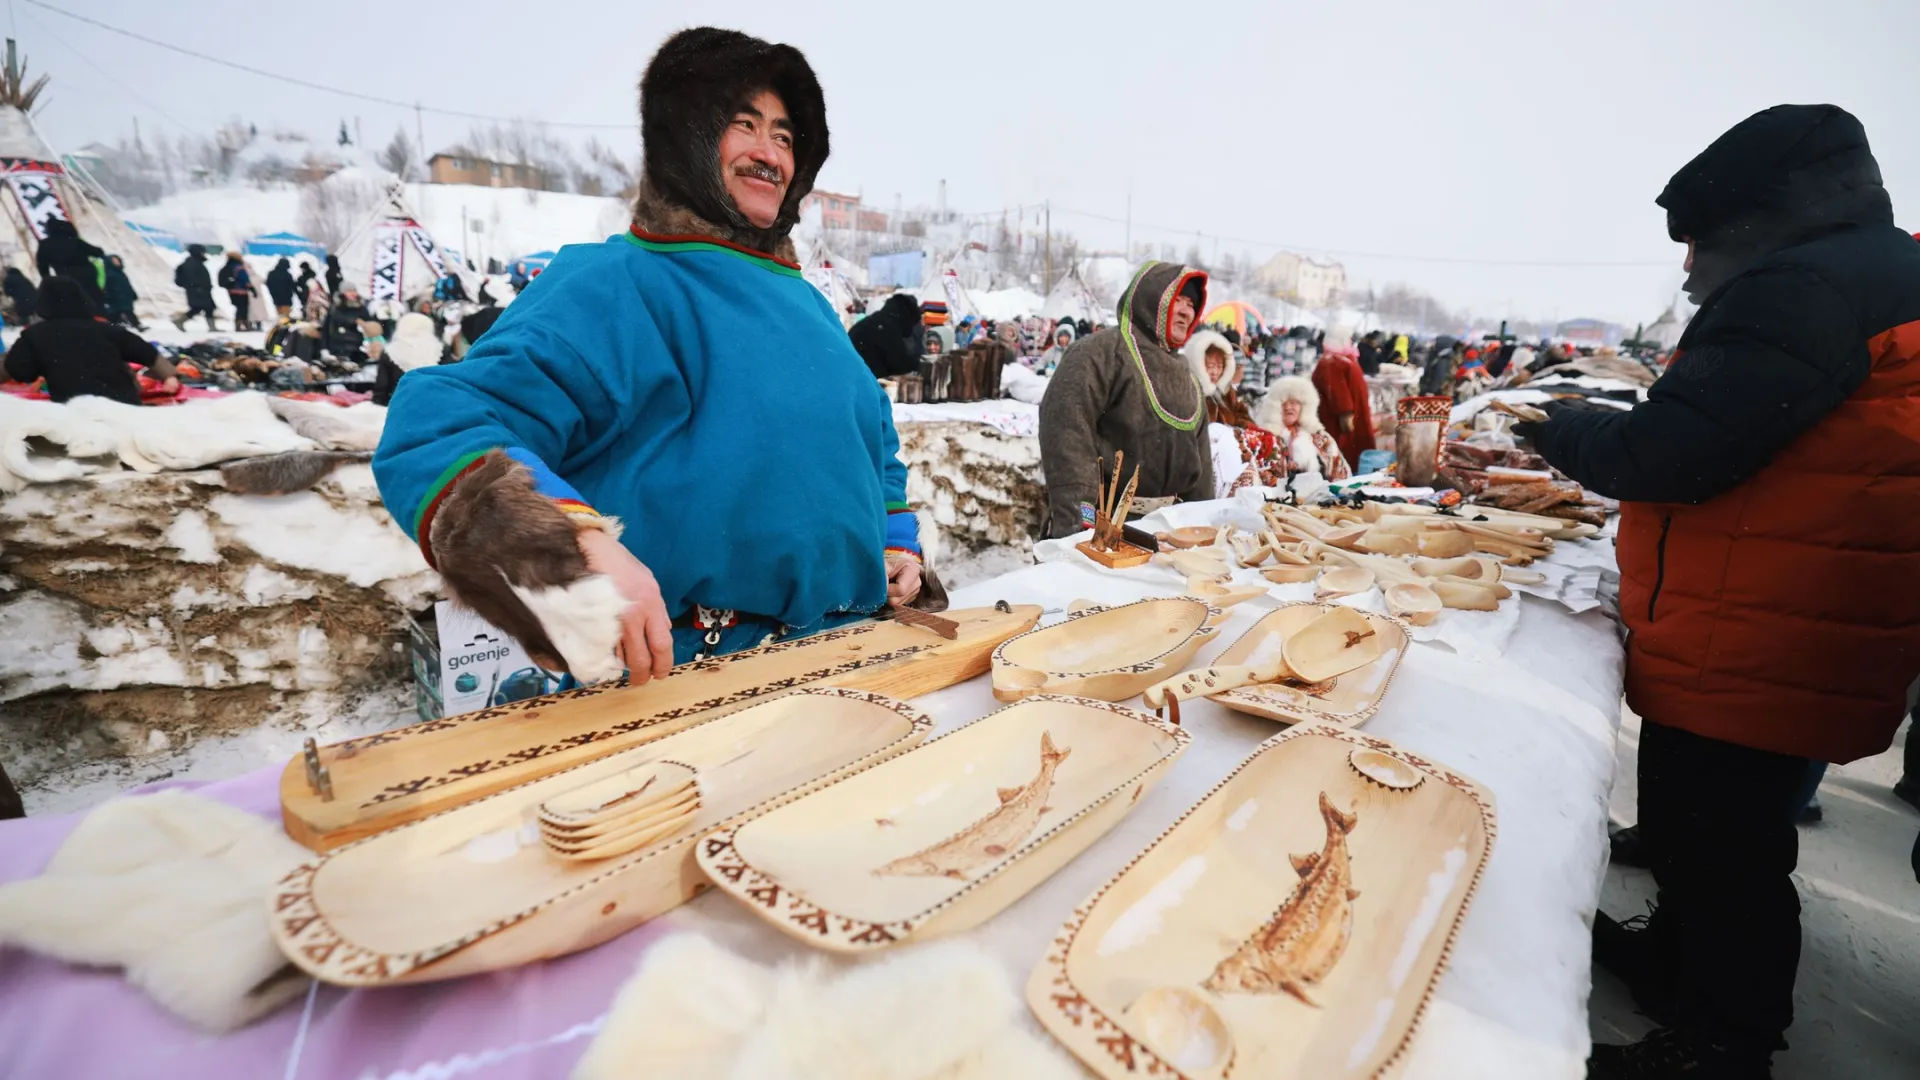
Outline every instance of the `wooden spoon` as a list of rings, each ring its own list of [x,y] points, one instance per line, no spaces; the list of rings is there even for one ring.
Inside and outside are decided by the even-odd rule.
[[[1291,679],[1306,683],[1318,683],[1362,667],[1378,658],[1384,650],[1380,637],[1364,615],[1350,608],[1334,608],[1302,627],[1283,644],[1283,659],[1264,665],[1230,665],[1185,672],[1148,688],[1143,695],[1149,707],[1162,707],[1169,691],[1180,697],[1212,696],[1248,685]]]

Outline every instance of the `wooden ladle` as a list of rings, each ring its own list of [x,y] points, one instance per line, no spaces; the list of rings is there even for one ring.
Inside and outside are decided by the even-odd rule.
[[[1148,688],[1143,695],[1149,707],[1161,708],[1169,691],[1181,698],[1209,697],[1248,685],[1291,679],[1306,683],[1316,683],[1331,679],[1368,664],[1380,656],[1384,647],[1378,634],[1362,613],[1351,608],[1339,607],[1309,622],[1283,644],[1281,659],[1266,664],[1230,665],[1187,671]]]

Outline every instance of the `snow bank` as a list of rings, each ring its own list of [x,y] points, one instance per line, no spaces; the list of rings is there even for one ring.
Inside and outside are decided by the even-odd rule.
[[[369,466],[343,468],[311,491],[283,497],[240,496],[223,490],[217,472],[107,472],[26,488],[0,504],[0,702],[6,703],[0,733],[8,770],[22,784],[92,762],[187,746],[217,733],[253,729],[286,710],[312,712],[311,694],[404,687],[407,672],[401,644],[406,613],[426,607],[438,594],[438,580],[380,504]]]
[[[1038,438],[1010,435],[978,422],[911,422],[898,424],[901,459],[908,468],[907,501],[937,526],[939,550],[964,553],[988,546],[1028,547],[1039,534],[1045,509],[1045,490],[1041,472]]]

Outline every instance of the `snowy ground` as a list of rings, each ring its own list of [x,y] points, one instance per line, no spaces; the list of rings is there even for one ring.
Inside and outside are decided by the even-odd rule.
[[[1904,739],[1915,737],[1909,729],[1886,754],[1829,770],[1819,793],[1825,821],[1801,828],[1797,881],[1802,899],[1803,946],[1795,997],[1795,1024],[1786,1034],[1791,1049],[1775,1057],[1775,1080],[1920,1077],[1920,884],[1915,881],[1908,858],[1920,823],[1920,814],[1889,792],[1900,774]],[[1597,1042],[1627,1042],[1642,1036],[1652,1025],[1636,1012],[1623,985],[1597,967],[1590,1011],[1592,1033]],[[1622,918],[1643,912],[1654,891],[1651,875],[1645,870],[1610,868],[1603,894],[1603,910]],[[1638,719],[1628,713],[1621,729],[1619,770],[1613,795],[1613,816],[1619,824],[1635,820]]]

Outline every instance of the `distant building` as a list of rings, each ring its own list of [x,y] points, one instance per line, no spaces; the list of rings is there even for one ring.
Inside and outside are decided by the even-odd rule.
[[[1256,272],[1255,279],[1258,286],[1273,295],[1305,308],[1324,308],[1336,306],[1346,300],[1347,280],[1344,266],[1337,262],[1323,262],[1290,252],[1282,252],[1273,257]]]
[[[549,180],[544,170],[531,165],[497,162],[468,155],[441,153],[432,156],[428,161],[430,182],[437,184],[460,184],[488,187],[507,187],[549,191]]]
[[[1559,323],[1555,328],[1554,338],[1577,345],[1596,346],[1618,346],[1625,336],[1625,329],[1619,325],[1596,319],[1574,319]]]
[[[863,208],[860,196],[815,189],[803,199],[800,208],[803,214],[816,205],[820,206],[822,223],[825,228],[865,232],[886,233],[890,227],[887,214]]]

